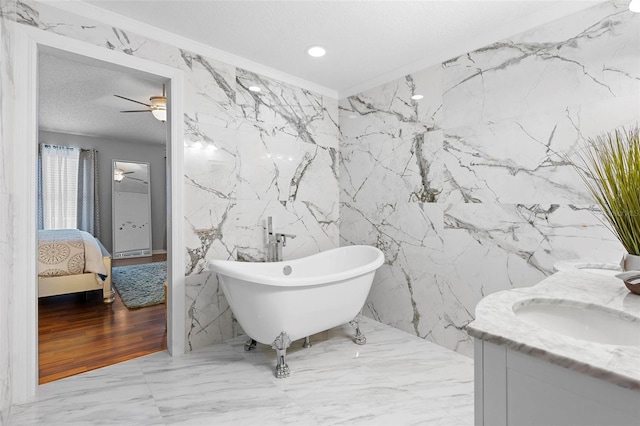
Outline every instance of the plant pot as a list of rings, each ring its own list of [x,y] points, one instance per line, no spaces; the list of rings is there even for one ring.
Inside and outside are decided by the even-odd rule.
[[[640,256],[626,253],[621,261],[620,265],[625,272],[630,271],[639,271],[638,276],[624,281],[625,285],[632,293],[640,295]]]
[[[640,256],[627,253],[625,253],[620,264],[621,267],[624,272],[631,271],[640,271]]]

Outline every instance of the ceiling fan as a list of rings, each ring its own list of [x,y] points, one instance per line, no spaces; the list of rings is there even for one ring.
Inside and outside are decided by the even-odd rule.
[[[166,107],[167,103],[165,91],[165,84],[163,84],[163,89],[162,96],[153,96],[149,98],[150,104],[142,102],[119,95],[113,95],[116,97],[123,99],[146,106],[149,109],[141,110],[135,110],[119,111],[122,113],[149,112],[151,112],[156,119],[165,123],[166,119]]]

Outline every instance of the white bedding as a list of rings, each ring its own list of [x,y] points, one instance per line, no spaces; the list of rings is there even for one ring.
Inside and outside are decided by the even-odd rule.
[[[42,277],[73,275],[85,273],[96,273],[103,276],[107,276],[107,271],[103,261],[103,255],[96,239],[87,232],[73,229],[66,229],[62,230],[38,230],[39,245],[38,256],[38,275]]]

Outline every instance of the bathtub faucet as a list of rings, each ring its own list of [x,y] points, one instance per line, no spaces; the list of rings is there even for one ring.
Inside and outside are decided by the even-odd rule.
[[[283,260],[282,252],[282,248],[286,245],[286,239],[289,238],[293,239],[297,235],[282,233],[277,233],[273,232],[273,223],[272,218],[270,215],[267,220],[268,248],[267,261],[272,262],[277,262]]]

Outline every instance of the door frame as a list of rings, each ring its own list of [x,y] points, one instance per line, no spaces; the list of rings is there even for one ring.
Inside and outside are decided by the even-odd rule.
[[[99,60],[113,65],[165,78],[169,81],[167,93],[169,99],[167,127],[167,188],[168,266],[167,347],[171,355],[175,356],[185,353],[185,301],[183,201],[184,159],[183,124],[184,76],[181,70],[165,65],[16,23],[11,23],[13,71],[13,120],[11,124],[13,166],[12,181],[14,247],[12,299],[9,310],[10,338],[11,346],[9,356],[10,364],[12,402],[16,404],[25,403],[35,398],[38,386],[38,372],[37,267],[36,263],[37,243],[36,201],[37,195],[36,179],[38,128],[38,54],[40,50],[52,49]]]

